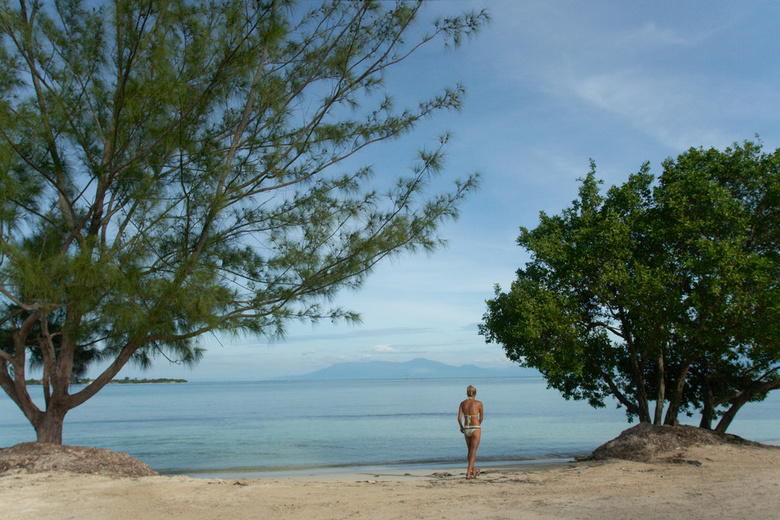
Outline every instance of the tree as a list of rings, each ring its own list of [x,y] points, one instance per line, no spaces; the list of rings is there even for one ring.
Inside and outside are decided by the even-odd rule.
[[[412,109],[397,110],[383,86],[385,74],[425,43],[438,39],[455,46],[487,22],[484,11],[436,21],[430,32],[407,44],[423,3],[326,1],[317,6],[289,2],[224,0],[216,2],[116,0],[109,5],[63,0],[51,4],[22,0],[15,9],[5,0],[0,7],[3,44],[0,48],[0,286],[6,309],[0,322],[0,385],[35,427],[38,441],[61,443],[64,414],[96,394],[130,361],[147,368],[158,355],[179,363],[195,364],[203,355],[197,339],[208,333],[280,336],[289,320],[360,319],[356,314],[330,305],[339,290],[358,287],[381,259],[404,252],[438,247],[437,226],[456,215],[459,202],[477,186],[473,175],[439,194],[431,193],[433,177],[441,171],[444,139],[434,150],[422,150],[410,173],[393,181],[372,179],[371,167],[353,166],[358,153],[370,146],[410,132],[423,117],[461,107],[463,88],[448,88]],[[45,409],[35,406],[23,382],[30,358],[42,365]],[[69,385],[74,372],[97,359],[109,365],[90,384],[71,395]]]
[[[522,228],[518,243],[533,255],[507,293],[496,287],[496,297],[489,301],[480,331],[488,341],[500,343],[512,360],[540,370],[551,386],[561,391],[566,398],[585,399],[593,406],[604,406],[606,397],[614,396],[630,417],[645,422],[676,424],[679,413],[702,413],[701,427],[712,428],[713,419],[723,416],[715,429],[724,433],[742,404],[764,399],[769,391],[780,387],[780,330],[777,326],[780,309],[780,237],[777,230],[780,195],[780,149],[773,154],[762,153],[760,144],[748,142],[723,151],[694,149],[664,163],[661,177],[656,184],[647,163],[625,183],[600,194],[594,164],[580,187],[579,198],[558,217],[541,214],[539,226],[533,230]]]
[[[780,149],[771,154],[762,153],[760,144],[748,142],[721,152],[714,150],[690,150],[675,161],[667,160],[657,193],[659,221],[664,221],[665,241],[679,276],[683,307],[678,325],[680,335],[686,343],[677,362],[683,371],[689,366],[692,373],[678,401],[670,404],[687,410],[698,409],[702,412],[701,427],[710,428],[714,417],[722,416],[715,430],[725,432],[739,409],[748,402],[763,400],[769,391],[780,388],[780,330],[777,325],[780,311],[780,235],[778,231],[780,204]]]

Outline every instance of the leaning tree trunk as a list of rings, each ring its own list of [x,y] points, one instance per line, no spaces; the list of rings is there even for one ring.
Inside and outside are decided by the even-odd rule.
[[[26,363],[23,346],[16,350],[22,354],[0,357],[0,386],[17,405],[28,419],[36,432],[37,442],[44,443],[62,444],[64,419],[68,411],[82,404],[94,395],[114,378],[130,359],[139,346],[134,343],[127,343],[111,364],[87,386],[74,394],[69,394],[71,367],[58,363],[54,356],[44,357],[44,372],[43,389],[46,405],[44,410],[39,409],[31,398],[24,380],[24,368]],[[60,360],[64,359],[72,364],[72,357],[63,356]]]
[[[733,401],[731,407],[724,413],[715,429],[716,433],[725,433],[728,428],[735,417],[740,408],[750,400],[750,399],[745,392],[741,396]]]
[[[609,387],[614,397],[623,405],[624,405],[629,412],[638,416],[640,421],[644,423],[650,423],[649,414],[643,416],[641,407],[634,402],[628,399],[625,394],[623,394],[614,382],[609,373],[605,371],[601,372],[602,379]]]
[[[703,404],[702,411],[702,415],[699,427],[708,430],[712,429],[712,422],[714,418],[715,409],[714,396],[710,383],[710,378],[704,375],[702,383],[702,400]]]
[[[690,368],[690,363],[685,363],[680,368],[677,379],[669,399],[669,405],[664,422],[665,425],[677,425],[679,411],[681,404],[687,376]]]
[[[780,379],[770,381],[756,384],[752,387],[744,391],[731,401],[731,407],[724,413],[715,429],[717,433],[725,433],[741,407],[748,402],[758,396],[764,395],[773,390],[780,388]]]
[[[27,388],[23,381],[19,384],[10,378],[7,373],[0,373],[0,383],[7,394],[16,404],[36,431],[37,442],[61,444],[62,440],[63,424],[65,415],[71,408],[60,402],[58,398],[46,392],[46,398],[47,406],[45,410],[40,410],[31,398]],[[0,363],[0,369],[7,370],[7,365]]]

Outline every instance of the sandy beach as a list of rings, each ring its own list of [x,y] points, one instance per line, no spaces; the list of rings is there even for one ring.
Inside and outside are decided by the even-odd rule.
[[[523,519],[703,519],[780,518],[780,449],[724,445],[690,447],[663,461],[646,463],[614,459],[599,461],[495,467],[484,470],[477,479],[466,480],[464,470],[433,471],[419,470],[250,479],[202,479],[156,476],[134,478],[54,472],[6,474],[0,478],[0,509],[4,518],[25,519],[232,519],[336,519],[355,518],[388,519],[436,518]]]

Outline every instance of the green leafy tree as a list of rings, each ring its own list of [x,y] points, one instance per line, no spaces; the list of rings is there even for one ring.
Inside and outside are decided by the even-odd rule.
[[[680,413],[702,412],[701,427],[710,428],[715,417],[723,416],[715,429],[724,433],[742,405],[764,399],[768,392],[780,387],[780,330],[777,325],[780,311],[780,238],[777,231],[780,190],[780,152],[762,154],[761,146],[748,142],[723,151],[690,149],[675,160],[664,161],[664,172],[656,184],[646,164],[624,184],[601,195],[593,164],[572,206],[553,218],[542,213],[539,226],[533,230],[522,228],[518,243],[533,255],[507,293],[497,287],[479,330],[489,341],[500,343],[512,360],[541,370],[550,386],[560,390],[566,398],[584,399],[597,408],[611,395],[625,408],[629,417],[644,422],[675,424]]]
[[[435,22],[426,35],[415,29],[422,2],[325,1],[319,5],[286,1],[116,1],[101,5],[73,0],[50,3],[22,0],[15,6],[4,0],[0,5],[0,288],[7,309],[0,321],[0,385],[34,426],[39,441],[61,443],[64,414],[96,394],[130,361],[147,368],[158,355],[180,363],[195,364],[203,355],[197,339],[206,333],[245,333],[278,337],[290,320],[358,319],[357,314],[330,306],[338,290],[358,287],[379,261],[393,254],[438,247],[437,227],[457,214],[458,203],[477,185],[473,175],[438,193],[431,191],[434,177],[440,172],[445,138],[433,150],[422,150],[409,173],[393,179],[373,179],[371,167],[354,166],[357,154],[370,146],[409,133],[423,117],[461,107],[463,88],[449,88],[412,108],[396,109],[384,86],[385,74],[424,44],[438,39],[455,46],[486,23],[486,13],[469,13]],[[45,408],[35,406],[23,381],[31,358],[42,367]],[[108,367],[88,385],[71,395],[70,378],[98,359]]]
[[[667,160],[656,194],[659,223],[663,222],[664,242],[678,276],[682,306],[677,326],[676,364],[680,376],[675,386],[684,386],[670,403],[671,419],[678,408],[687,412],[702,411],[701,427],[711,428],[713,419],[721,417],[715,429],[724,433],[739,410],[747,402],[763,400],[769,391],[780,388],[780,329],[777,322],[780,317],[780,231],[780,149],[771,154],[763,153],[760,144],[748,142],[723,151],[691,149],[675,161]],[[690,370],[690,378],[682,378]]]

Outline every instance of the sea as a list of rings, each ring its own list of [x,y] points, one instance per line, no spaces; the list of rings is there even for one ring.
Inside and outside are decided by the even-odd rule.
[[[445,467],[465,464],[466,446],[457,424],[458,405],[466,396],[466,386],[473,383],[486,410],[478,459],[483,464],[571,460],[588,454],[629,427],[624,409],[618,409],[613,402],[598,410],[581,401],[566,401],[540,377],[516,378],[223,382],[194,382],[174,384],[110,384],[83,405],[67,413],[64,428],[63,444],[105,448],[126,453],[143,461],[162,474],[201,477],[258,477],[283,474],[339,472],[364,468]],[[728,432],[758,442],[780,444],[780,392],[773,392],[764,402],[744,405]],[[35,439],[34,430],[14,403],[4,393],[0,395],[0,448]],[[698,425],[698,417],[682,418],[683,423]]]

